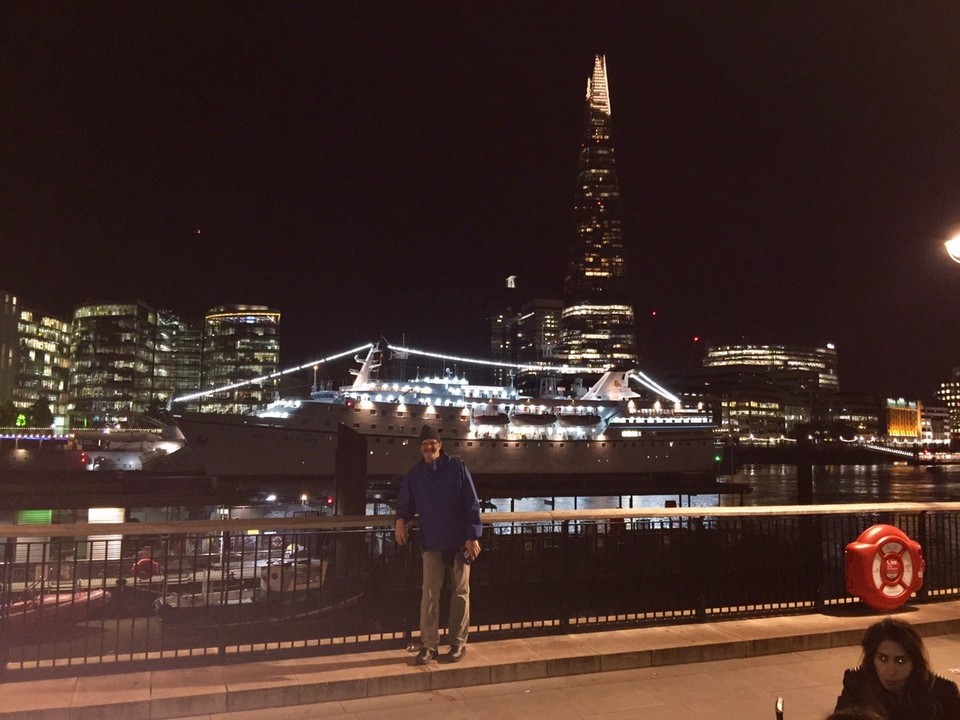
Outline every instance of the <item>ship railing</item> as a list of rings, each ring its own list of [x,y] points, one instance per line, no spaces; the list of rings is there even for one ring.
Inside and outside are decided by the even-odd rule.
[[[213,664],[285,654],[320,654],[402,647],[417,641],[420,585],[419,534],[403,547],[394,542],[392,515],[151,523],[0,526],[0,653],[8,679],[198,662]],[[960,503],[874,503],[858,505],[623,509],[484,513],[483,553],[472,567],[472,638],[483,639],[810,612],[859,603],[844,588],[844,546],[876,522],[894,525],[922,544],[926,567],[923,587],[908,602],[921,603],[960,598]]]

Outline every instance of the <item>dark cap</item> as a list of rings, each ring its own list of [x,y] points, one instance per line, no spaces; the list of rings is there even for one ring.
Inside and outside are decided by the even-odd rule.
[[[440,441],[440,438],[436,429],[427,425],[423,425],[420,432],[419,438],[421,443],[427,440],[433,440]]]

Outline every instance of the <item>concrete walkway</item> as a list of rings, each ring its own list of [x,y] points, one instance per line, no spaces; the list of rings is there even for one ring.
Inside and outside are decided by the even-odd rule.
[[[864,628],[886,615],[844,609],[836,614],[812,614],[473,643],[463,663],[412,666],[413,655],[404,651],[374,652],[183,669],[0,683],[0,720],[148,720],[166,718],[226,720],[292,720],[323,717],[353,718],[508,718],[654,719],[725,718],[770,720],[776,695],[785,697],[788,720],[823,719],[833,708],[844,668],[858,664],[858,644]],[[935,672],[960,681],[960,601],[908,606],[895,615],[915,625],[926,638]]]

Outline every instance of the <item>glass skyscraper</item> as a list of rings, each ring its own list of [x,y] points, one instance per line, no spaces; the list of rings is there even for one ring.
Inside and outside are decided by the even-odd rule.
[[[569,257],[564,286],[564,303],[560,324],[560,343],[555,354],[571,363],[588,365],[599,368],[615,364],[632,364],[636,362],[636,344],[634,314],[627,292],[621,223],[621,203],[611,132],[611,108],[605,57],[597,55],[587,85],[584,134],[579,157],[574,209],[576,234]]]
[[[156,311],[145,303],[139,301],[128,303],[89,304],[78,306],[73,315],[71,348],[70,393],[71,401],[70,422],[71,428],[126,426],[136,417],[148,410],[152,398],[157,320]]]
[[[202,383],[205,388],[228,388],[203,400],[202,410],[208,412],[248,412],[267,402],[274,400],[279,390],[279,377],[269,377],[277,372],[279,363],[279,337],[280,311],[268,307],[256,305],[222,305],[207,311],[204,321]]]
[[[54,416],[57,423],[62,426],[67,409],[67,390],[69,363],[70,323],[41,309],[21,303],[17,296],[8,292],[0,292],[0,403],[12,402],[18,411],[27,411],[37,403],[46,405]]]

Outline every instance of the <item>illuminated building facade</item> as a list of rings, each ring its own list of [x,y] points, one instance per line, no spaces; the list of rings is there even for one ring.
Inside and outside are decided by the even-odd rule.
[[[265,377],[278,372],[280,339],[279,335],[280,311],[264,306],[254,305],[223,305],[211,309],[204,318],[202,384],[204,388],[222,387],[259,378],[265,378],[260,382],[245,385],[212,395],[203,401],[203,410],[214,412],[246,412],[274,399],[279,389],[279,379]]]
[[[67,411],[70,331],[70,324],[61,318],[23,304],[13,293],[0,293],[0,403],[12,402],[19,411],[26,411],[38,403],[46,405],[54,416],[56,423],[62,426]]]
[[[948,410],[950,416],[952,432],[956,435],[960,428],[960,367],[955,367],[952,371],[952,379],[941,383],[936,395],[938,399]]]
[[[571,249],[564,284],[564,305],[560,319],[560,340],[556,355],[573,364],[583,364],[599,368],[615,364],[633,364],[636,360],[636,341],[633,309],[627,298],[621,219],[620,191],[611,136],[611,108],[605,57],[598,54],[595,58],[592,75],[587,82],[584,134],[579,157],[574,207],[576,236]]]
[[[70,428],[127,426],[137,416],[148,411],[152,399],[157,318],[156,310],[140,301],[131,303],[92,304],[78,306],[74,311],[71,345],[71,364],[69,386],[71,405],[69,412]]]
[[[17,379],[19,346],[17,330],[18,304],[18,299],[13,293],[3,292],[0,296],[0,350],[0,403],[12,402],[13,392]]]
[[[951,438],[952,423],[949,409],[945,407],[928,405],[921,405],[921,440],[924,445],[949,445]]]
[[[815,390],[839,391],[837,353],[834,345],[830,343],[815,347],[793,345],[745,343],[707,347],[703,363],[703,367],[760,368],[772,375],[771,380],[797,393]],[[811,380],[815,381],[816,388],[808,387]]]
[[[921,429],[921,403],[906,400],[902,398],[897,399],[887,398],[885,402],[885,413],[886,429],[885,434],[888,441],[919,442],[922,436]]]
[[[518,359],[522,362],[530,362],[549,361],[553,356],[559,341],[560,318],[563,304],[561,300],[553,299],[536,298],[522,304],[517,321],[517,333]]]
[[[181,318],[170,311],[159,310],[157,314],[157,335],[155,345],[154,396],[164,405],[173,397],[198,390],[201,386],[202,348],[202,325],[198,322]]]
[[[884,421],[885,415],[882,405],[875,396],[862,393],[847,393],[839,392],[830,394],[814,407],[813,422],[815,428],[829,431],[834,437],[841,436],[848,438],[852,435],[870,442],[881,440],[884,433]]]
[[[509,276],[495,298],[488,301],[486,312],[490,357],[495,360],[508,363],[518,361],[518,291],[516,285],[516,276]],[[495,384],[506,385],[512,381],[508,369],[496,367],[489,370],[489,377],[482,378]]]

